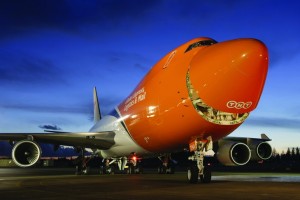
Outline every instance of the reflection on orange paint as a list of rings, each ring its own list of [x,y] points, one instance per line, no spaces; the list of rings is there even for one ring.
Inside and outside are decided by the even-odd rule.
[[[122,116],[127,116],[124,122],[132,137],[140,146],[150,151],[165,151],[177,148],[186,147],[192,137],[203,138],[210,136],[215,141],[229,134],[239,126],[247,117],[249,112],[256,107],[262,92],[267,72],[268,62],[268,57],[267,50],[263,43],[254,39],[240,39],[217,43],[213,40],[209,38],[197,38],[180,46],[161,59],[148,73],[126,100],[118,106],[119,111]],[[194,89],[191,94],[191,84]],[[201,101],[203,104],[196,104]]]

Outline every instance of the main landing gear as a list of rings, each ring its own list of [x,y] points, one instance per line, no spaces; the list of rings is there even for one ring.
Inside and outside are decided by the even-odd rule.
[[[194,152],[194,155],[190,156],[188,159],[192,161],[187,173],[187,179],[189,183],[197,183],[199,179],[200,179],[202,183],[207,183],[211,182],[211,168],[209,164],[204,165],[204,157],[205,151],[212,150],[212,145],[213,145],[211,137],[209,137],[205,140],[197,138],[192,140],[190,143],[189,148],[190,146],[190,152]]]
[[[134,152],[128,159],[128,166],[127,173],[130,174],[141,174],[143,171],[140,161]]]
[[[143,170],[139,160],[135,153],[132,153],[128,158],[126,157],[118,158],[106,159],[104,160],[104,164],[100,171],[101,174],[112,174],[116,173],[127,174],[139,174],[143,172]]]
[[[161,162],[161,164],[158,168],[158,173],[161,174],[174,174],[175,172],[175,167],[174,165],[176,161],[172,160],[171,155],[172,154],[166,154],[162,156],[160,156],[158,157]]]
[[[76,160],[75,159],[76,166],[76,170],[75,174],[78,175],[85,175],[89,173],[89,168],[87,164],[88,164],[88,163],[91,159],[91,157],[87,157],[87,159],[84,155],[84,151],[85,152],[83,148],[80,149],[80,154]]]
[[[108,159],[103,159],[103,166],[100,167],[100,174],[114,174],[115,172],[115,165],[112,163],[115,163],[116,160],[109,161],[111,160]]]

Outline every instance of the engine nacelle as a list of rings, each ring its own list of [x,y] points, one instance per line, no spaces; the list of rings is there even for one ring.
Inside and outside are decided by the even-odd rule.
[[[251,150],[251,160],[256,161],[261,160],[265,160],[269,159],[272,155],[272,148],[270,144],[266,142],[263,142],[260,140],[251,139],[247,141],[248,145]]]
[[[15,144],[12,150],[12,158],[16,165],[20,166],[21,167],[28,167],[32,166],[37,163],[40,158],[41,154],[41,149],[39,145],[36,142],[28,140],[22,140],[24,141],[20,141]]]
[[[233,166],[244,165],[248,163],[251,157],[251,151],[249,147],[245,144],[244,143],[227,140],[221,140],[223,141],[219,141],[219,147],[217,153],[217,158],[223,165],[228,166]]]

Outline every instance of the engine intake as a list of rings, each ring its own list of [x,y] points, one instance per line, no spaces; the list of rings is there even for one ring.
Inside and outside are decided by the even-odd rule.
[[[244,143],[231,141],[224,140],[219,142],[219,148],[217,154],[217,159],[224,165],[229,166],[233,166],[244,165],[248,163],[251,157],[251,152],[249,147],[245,144]]]
[[[255,160],[253,161],[260,160],[265,160],[269,159],[272,155],[272,148],[270,144],[266,142],[262,142],[257,140],[251,140],[249,141],[248,142],[248,146],[250,147],[251,151],[251,160]]]
[[[22,140],[24,141],[20,141],[15,144],[12,150],[12,158],[16,165],[20,166],[21,167],[28,167],[32,166],[37,163],[40,158],[41,154],[41,149],[39,145],[36,142],[27,140]]]

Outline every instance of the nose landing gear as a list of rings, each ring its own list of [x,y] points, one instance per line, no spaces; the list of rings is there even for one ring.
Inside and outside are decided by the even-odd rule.
[[[205,140],[197,138],[192,140],[189,145],[191,153],[192,152],[194,152],[194,155],[190,156],[188,159],[192,161],[192,162],[189,168],[188,167],[187,178],[189,183],[197,183],[199,179],[200,179],[202,183],[207,183],[211,182],[211,168],[209,164],[204,165],[205,151],[212,150],[213,142],[212,144],[212,139],[213,138],[209,137]]]

